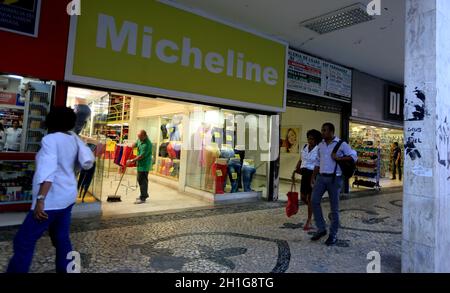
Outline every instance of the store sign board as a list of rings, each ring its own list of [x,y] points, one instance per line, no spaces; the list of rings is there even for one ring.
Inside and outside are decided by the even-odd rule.
[[[124,1],[113,0],[109,1],[84,1],[80,16],[72,16],[66,77],[70,81],[84,83],[121,90],[153,94],[173,96],[189,100],[279,112],[285,110],[285,91],[287,44],[198,15],[160,1],[136,1],[131,4]]]
[[[385,98],[385,120],[401,121],[405,120],[404,119],[404,90],[400,87],[389,85],[387,87]]]
[[[0,1],[0,30],[12,32],[29,36],[36,37],[38,36],[38,32],[41,0],[10,0],[8,1]]]
[[[288,65],[288,72],[287,89],[299,92],[346,102],[351,102],[352,94],[352,70],[339,66],[294,50],[289,50]]]
[[[17,94],[16,93],[4,92],[0,92],[0,104],[16,105],[17,98]]]

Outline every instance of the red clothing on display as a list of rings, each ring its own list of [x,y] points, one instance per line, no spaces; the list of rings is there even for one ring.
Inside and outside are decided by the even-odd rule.
[[[170,142],[167,147],[167,153],[168,153],[170,158],[175,159],[177,158],[177,154],[174,148],[174,144],[171,142]]]
[[[227,165],[225,164],[220,164],[214,163],[212,167],[212,174],[215,178],[215,194],[224,194],[224,185],[227,178]]]
[[[123,150],[123,152],[120,164],[122,165],[120,166],[126,166],[127,159],[128,160],[130,160],[135,158],[137,156],[134,156],[133,152],[133,148],[126,146],[125,146]],[[134,163],[127,167],[136,167],[136,162],[132,162]]]

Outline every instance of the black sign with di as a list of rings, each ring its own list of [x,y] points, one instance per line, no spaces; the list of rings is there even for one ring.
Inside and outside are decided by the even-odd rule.
[[[404,88],[397,86],[389,85],[386,87],[385,102],[385,119],[395,121],[404,121]]]

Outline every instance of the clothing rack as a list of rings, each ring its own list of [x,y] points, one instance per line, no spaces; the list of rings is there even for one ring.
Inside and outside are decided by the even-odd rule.
[[[119,189],[122,184],[121,184],[127,168],[126,163],[125,166],[122,166],[123,170],[118,184],[115,192],[114,195],[110,195],[107,197],[107,201],[110,202],[121,202],[121,196],[119,195],[117,195]],[[128,156],[125,161],[128,161],[133,154],[133,152],[129,152]],[[115,146],[124,147],[129,145],[122,144],[118,144]]]

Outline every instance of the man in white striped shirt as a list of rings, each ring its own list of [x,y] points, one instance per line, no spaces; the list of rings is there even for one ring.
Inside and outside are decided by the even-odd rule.
[[[325,243],[329,246],[336,244],[337,240],[337,235],[339,224],[339,197],[343,182],[342,171],[337,161],[352,160],[357,161],[357,153],[345,142],[342,143],[336,153],[333,152],[334,149],[341,140],[334,135],[336,129],[332,123],[325,123],[321,129],[323,140],[319,145],[319,149],[314,171],[311,181],[313,187],[312,200],[313,210],[317,231],[311,239],[313,241],[317,241],[328,233],[327,232],[321,206],[321,201],[325,191],[328,191],[331,209],[331,223],[329,236]]]

